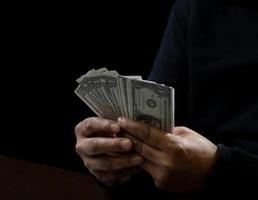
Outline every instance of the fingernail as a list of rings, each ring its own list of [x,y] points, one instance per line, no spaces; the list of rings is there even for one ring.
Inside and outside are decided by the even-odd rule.
[[[141,165],[144,161],[145,160],[141,157],[136,157],[132,159],[132,163],[136,165]]]
[[[132,142],[128,139],[123,139],[121,142],[121,147],[125,150],[130,150],[132,147]]]
[[[120,127],[116,124],[111,124],[110,128],[112,132],[117,133],[120,131]]]
[[[118,120],[118,122],[123,123],[125,119],[126,118],[119,117]]]

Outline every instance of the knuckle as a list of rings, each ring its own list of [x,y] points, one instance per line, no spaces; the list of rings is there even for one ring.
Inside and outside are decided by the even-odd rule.
[[[94,124],[94,118],[96,117],[91,117],[87,118],[79,123],[75,126],[74,131],[76,135],[80,135],[81,133],[86,131],[86,132],[91,130],[92,124],[93,122]]]
[[[188,128],[184,126],[178,126],[180,127],[176,127],[175,130],[176,133],[186,133],[188,130]]]
[[[86,131],[90,131],[92,126],[92,123],[94,123],[94,118],[88,118],[84,120],[83,123],[84,128]]]
[[[109,130],[110,128],[111,123],[110,122],[109,120],[103,120],[102,125],[105,130]]]
[[[76,143],[75,148],[75,152],[76,150],[77,154],[82,154],[82,146],[78,143]]]
[[[118,151],[122,149],[121,142],[124,140],[119,139],[115,139],[111,141],[110,144],[111,148],[116,151]]]
[[[106,150],[112,152],[113,151],[117,151],[118,150],[118,146],[117,143],[119,143],[115,140],[113,140],[109,141],[106,145]]]
[[[75,135],[79,135],[82,131],[83,133],[84,128],[83,130],[82,122],[79,123],[75,126],[74,131]]]
[[[98,148],[97,138],[90,138],[85,146],[85,153],[87,154],[91,154],[96,152]]]

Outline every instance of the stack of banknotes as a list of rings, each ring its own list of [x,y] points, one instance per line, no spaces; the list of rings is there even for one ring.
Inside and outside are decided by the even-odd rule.
[[[125,76],[119,75],[117,71],[110,71],[105,68],[102,68],[97,70],[93,69],[89,71],[84,75],[77,79],[78,86],[75,90],[75,92],[82,101],[99,117],[116,121],[118,117],[126,117],[138,121],[143,121],[151,126],[159,128],[170,133],[174,125],[174,88],[146,80],[142,80],[142,76]]]

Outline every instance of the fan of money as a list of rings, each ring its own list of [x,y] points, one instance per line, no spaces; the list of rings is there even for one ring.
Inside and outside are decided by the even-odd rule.
[[[78,86],[75,90],[76,95],[99,117],[116,121],[118,117],[125,117],[144,122],[151,126],[159,128],[165,131],[170,132],[174,125],[174,89],[171,87],[156,83],[151,81],[143,80],[141,76],[125,76],[119,75],[117,71],[110,71],[106,68],[102,68],[97,70],[93,69],[89,71],[84,75],[77,79]]]

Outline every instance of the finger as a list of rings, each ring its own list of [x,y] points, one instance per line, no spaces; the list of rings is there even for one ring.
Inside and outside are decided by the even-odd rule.
[[[139,167],[133,167],[131,168],[122,169],[118,170],[106,171],[94,170],[90,171],[97,179],[103,182],[112,182],[120,180],[125,177],[129,177],[141,171]]]
[[[76,144],[76,150],[78,154],[87,155],[96,155],[106,153],[125,152],[130,151],[132,148],[132,143],[129,139],[125,138],[105,138],[98,137],[94,138],[87,138],[82,140]]]
[[[142,141],[151,145],[161,150],[164,145],[164,138],[165,132],[159,129],[152,127],[149,126],[142,122],[138,122],[130,119],[122,118],[118,118],[118,124],[125,130],[130,134]]]
[[[174,132],[173,132],[174,134],[172,135],[183,137],[196,136],[203,137],[203,136],[196,132],[186,127],[181,126],[179,127],[174,127]]]
[[[119,134],[119,138],[120,137],[131,139],[130,140],[133,144],[134,151],[135,149],[137,152],[141,152],[142,146],[143,144],[144,143],[135,137],[131,135],[125,131],[121,131]]]
[[[79,123],[75,128],[76,137],[77,136],[84,136],[88,137],[94,135],[94,133],[102,133],[100,132],[109,133],[118,133],[120,130],[120,126],[119,128],[118,124],[111,120],[103,119],[96,117],[91,117],[89,118],[88,118]]]
[[[144,170],[146,170],[152,177],[154,179],[160,182],[163,182],[167,177],[167,175],[164,169],[155,164],[154,164],[151,162],[146,160],[142,166]]]
[[[164,184],[166,183],[160,181],[156,179],[154,179],[154,183],[156,187],[160,189],[160,190],[169,191],[171,190],[171,184],[169,188],[167,185],[168,184]]]
[[[149,145],[137,139],[136,138],[125,133],[123,133],[124,137],[129,137],[133,144],[133,148],[141,155],[146,159],[157,165],[165,167],[170,168],[174,165],[173,154],[174,153],[171,149],[169,154],[165,153],[164,150],[160,150]],[[170,142],[170,146],[169,144],[165,146],[171,147],[177,149],[176,142]],[[169,137],[167,134],[164,136]]]
[[[169,164],[169,160],[165,154],[161,151],[147,144],[142,143],[142,145],[137,145],[140,146],[141,146],[141,148],[139,152],[143,157],[152,163],[156,165],[163,166],[168,166]]]
[[[138,155],[125,155],[121,156],[108,156],[90,157],[88,156],[84,158],[84,161],[85,165],[88,169],[95,170],[108,171],[121,169],[128,168],[140,165],[144,162],[142,161],[144,161],[142,157]]]
[[[166,160],[164,155],[161,150],[160,150],[149,145],[141,141],[135,137],[130,135],[127,133],[123,131],[122,132],[123,137],[129,138],[132,141],[134,149],[135,150],[139,153],[145,158],[154,163],[159,164],[164,164],[162,163]]]

